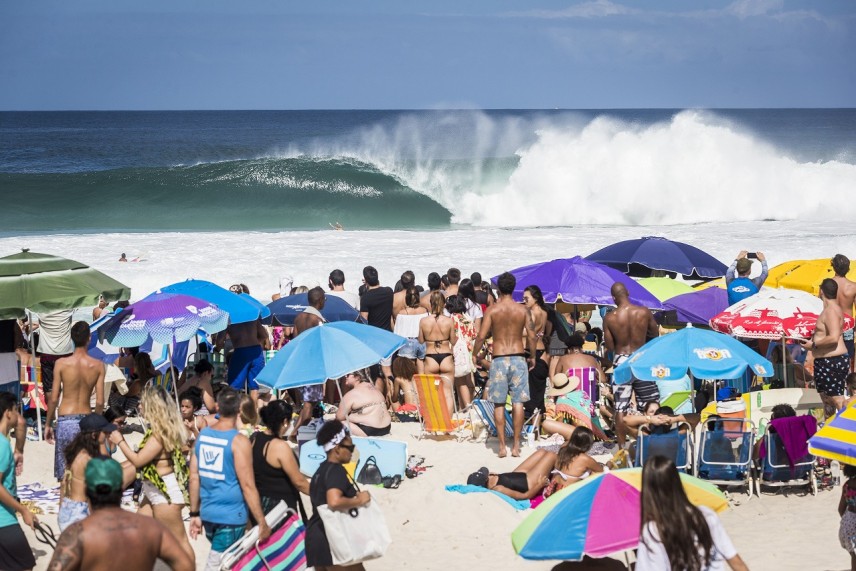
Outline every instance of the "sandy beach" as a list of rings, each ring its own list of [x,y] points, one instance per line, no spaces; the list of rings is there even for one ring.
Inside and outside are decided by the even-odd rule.
[[[445,485],[464,483],[468,474],[480,466],[486,466],[493,471],[511,471],[521,460],[514,458],[499,459],[496,455],[496,439],[484,442],[426,438],[419,440],[417,423],[393,423],[390,438],[407,442],[408,453],[423,456],[428,469],[414,479],[406,479],[398,489],[371,488],[372,493],[383,508],[393,541],[385,557],[365,564],[371,570],[412,569],[417,570],[465,569],[498,571],[513,570],[549,570],[559,563],[555,561],[526,561],[515,554],[510,541],[510,534],[529,512],[516,510],[492,494],[458,494],[445,491]],[[747,500],[747,496],[739,492],[732,494],[732,508],[720,515],[731,538],[750,568],[764,570],[844,570],[849,568],[849,556],[837,543],[839,517],[836,512],[840,490],[819,492],[816,498],[793,489],[788,496],[767,494]],[[43,442],[27,442],[24,472],[18,479],[19,484],[52,482],[53,447]],[[36,554],[37,570],[46,570],[52,553],[26,528],[26,534]],[[203,569],[208,550],[207,540],[201,538],[192,543],[197,555],[197,569]],[[39,515],[57,531],[56,515]],[[523,447],[524,458],[533,448]],[[128,436],[133,443],[140,435]],[[309,508],[309,500],[304,496],[304,504]]]

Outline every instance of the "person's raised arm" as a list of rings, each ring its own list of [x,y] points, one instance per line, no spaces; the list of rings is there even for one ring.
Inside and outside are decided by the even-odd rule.
[[[102,414],[104,409],[105,391],[104,389],[106,372],[106,366],[102,362],[95,386],[95,408],[94,410],[95,414]]]
[[[762,287],[768,276],[768,266],[765,255],[761,252],[756,252],[757,258],[761,263],[761,271],[760,275],[752,280],[755,285],[760,289]]]
[[[256,488],[252,460],[251,445],[248,439],[241,433],[233,438],[232,447],[235,469],[244,498],[249,510],[259,527],[259,540],[263,541],[271,535],[271,530],[265,519],[259,494]]]
[[[115,430],[109,434],[110,441],[118,446],[128,461],[136,468],[142,468],[154,461],[160,454],[164,448],[161,442],[154,436],[149,437],[142,449],[136,452],[128,445],[120,431]]]
[[[52,445],[54,442],[54,432],[52,424],[55,417],[63,382],[62,380],[64,367],[62,363],[58,362],[55,366],[54,373],[54,384],[51,391],[48,395],[48,405],[45,420],[45,429],[44,436],[46,441]]]
[[[67,528],[62,533],[58,540],[52,557],[47,567],[48,571],[76,571],[81,567],[83,552],[83,544],[80,536],[82,531],[82,523],[78,521]]]
[[[166,562],[173,571],[195,571],[194,563],[186,551],[181,547],[173,533],[164,526],[159,524],[161,529],[160,546],[158,554],[158,558]]]

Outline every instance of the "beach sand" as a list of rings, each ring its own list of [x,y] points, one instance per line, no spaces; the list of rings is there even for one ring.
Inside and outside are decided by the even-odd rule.
[[[483,442],[425,439],[417,440],[417,423],[393,423],[391,438],[407,442],[408,453],[423,456],[428,469],[414,479],[405,479],[397,490],[373,488],[372,493],[383,509],[394,542],[383,559],[365,563],[368,570],[451,570],[462,569],[500,571],[511,570],[550,570],[559,562],[527,561],[514,554],[509,535],[529,512],[516,510],[492,494],[461,494],[446,492],[445,485],[465,483],[468,474],[483,465],[494,471],[511,471],[521,460],[516,458],[499,459],[496,455],[497,440],[493,437],[487,445]],[[733,493],[734,507],[720,515],[729,535],[749,567],[755,570],[849,570],[849,556],[839,545],[837,508],[840,490],[821,492],[815,498],[795,490],[787,496],[766,494],[747,501],[745,493]],[[18,479],[19,484],[41,482],[46,485],[53,481],[53,447],[43,442],[27,442],[24,472]],[[28,527],[25,532],[37,556],[37,570],[47,569],[52,552],[36,540]],[[197,556],[197,569],[203,569],[208,550],[207,540],[200,538],[193,543]],[[42,515],[41,519],[58,531],[55,515]],[[137,442],[139,435],[128,436],[131,442]],[[524,447],[524,457],[534,449]]]

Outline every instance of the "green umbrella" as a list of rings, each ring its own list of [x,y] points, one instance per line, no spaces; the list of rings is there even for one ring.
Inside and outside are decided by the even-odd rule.
[[[664,301],[676,296],[694,291],[692,287],[684,282],[678,281],[664,277],[651,277],[638,280],[639,283],[659,300]]]
[[[23,317],[27,310],[38,313],[44,313],[67,309],[97,305],[100,295],[108,301],[130,299],[129,287],[82,263],[53,255],[30,252],[25,248],[21,253],[0,258],[0,319],[10,319]]]

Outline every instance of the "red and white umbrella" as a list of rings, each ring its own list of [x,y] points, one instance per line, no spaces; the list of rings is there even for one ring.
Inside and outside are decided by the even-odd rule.
[[[729,307],[721,313],[710,319],[710,326],[716,331],[744,338],[769,339],[780,339],[784,337],[807,339],[813,334],[817,318],[823,308],[823,302],[817,297],[803,291],[779,288],[781,289],[765,289]],[[854,324],[853,318],[845,313],[844,330],[852,328]]]

